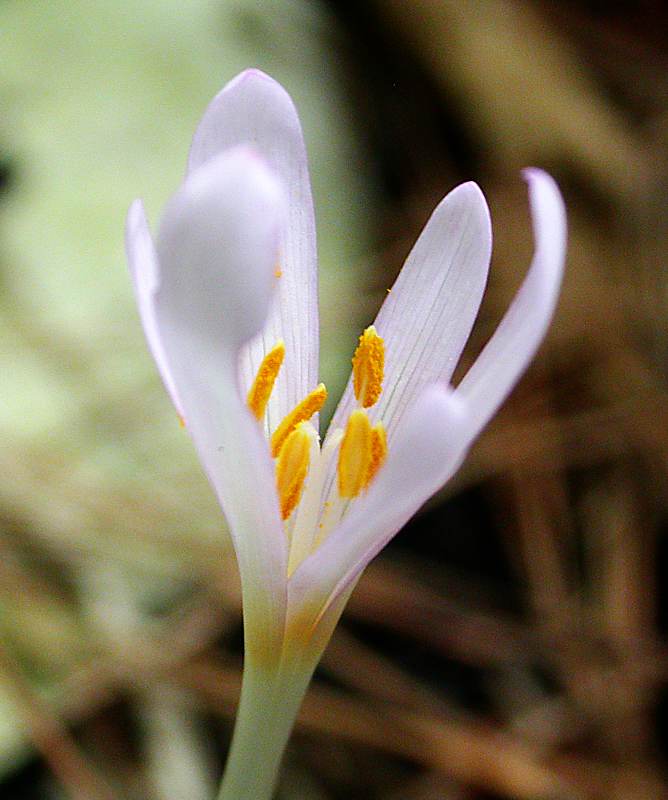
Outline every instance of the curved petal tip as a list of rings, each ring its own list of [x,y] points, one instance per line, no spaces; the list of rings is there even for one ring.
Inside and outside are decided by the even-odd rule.
[[[556,181],[544,170],[534,167],[529,167],[522,170],[522,175],[528,185],[533,227],[537,250],[544,247],[550,248],[551,254],[551,262],[557,273],[556,277],[560,280],[565,258],[567,231],[566,211],[564,201]]]
[[[283,140],[295,137],[301,142],[301,132],[297,113],[290,95],[278,81],[255,67],[245,70],[230,80],[218,93],[208,105],[194,134],[188,158],[188,172],[193,170],[225,149],[245,143],[256,145],[268,161],[272,161],[271,150],[278,146],[283,146]]]
[[[211,346],[236,350],[260,330],[267,316],[272,293],[276,283],[275,273],[285,205],[282,187],[262,158],[245,145],[226,151],[211,159],[189,174],[183,185],[170,201],[163,215],[156,245],[162,274],[157,295],[158,306],[171,324]]]
[[[530,268],[520,289],[498,328],[456,390],[468,401],[473,413],[471,439],[475,438],[503,402],[534,356],[547,331],[557,303],[565,264],[567,235],[566,214],[563,199],[555,180],[540,168],[528,168],[522,171],[529,188],[529,197],[535,243],[534,254]]]

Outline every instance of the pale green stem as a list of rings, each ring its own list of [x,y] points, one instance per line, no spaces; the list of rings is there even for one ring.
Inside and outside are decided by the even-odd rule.
[[[245,642],[245,660],[241,695],[233,737],[218,800],[271,800],[277,781],[281,761],[300,706],[314,671],[354,587],[354,582],[331,605],[315,627],[309,629],[307,613],[300,626],[297,613],[288,619],[279,651],[274,659],[268,654],[272,651],[262,647],[263,627],[261,620],[249,611],[250,603],[244,606]],[[271,633],[267,630],[267,642]]]
[[[283,754],[302,700],[311,677],[312,668],[293,670],[287,675],[278,669],[261,668],[247,660],[244,670],[241,697],[231,746],[218,800],[270,800],[274,791]]]

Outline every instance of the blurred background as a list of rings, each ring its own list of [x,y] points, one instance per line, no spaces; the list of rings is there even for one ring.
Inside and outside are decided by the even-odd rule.
[[[238,694],[242,653],[238,579],[222,518],[148,355],[131,292],[123,250],[123,218],[133,197],[144,197],[152,224],[183,174],[190,137],[209,99],[247,65],[261,67],[286,85],[300,110],[310,156],[321,260],[322,374],[334,397],[343,386],[357,335],[370,322],[433,206],[454,184],[474,178],[491,205],[495,243],[489,290],[459,375],[494,329],[528,266],[532,247],[522,166],[542,165],[560,181],[569,209],[570,238],[567,276],[555,324],[530,371],[475,447],[460,474],[392,543],[362,579],[311,687],[287,754],[279,791],[280,800],[651,800],[668,796],[667,511],[668,406],[665,393],[668,352],[665,197],[668,186],[668,14],[662,2],[521,2],[517,0],[145,0],[1,0],[0,22],[0,796],[6,800],[212,800],[223,765]]]

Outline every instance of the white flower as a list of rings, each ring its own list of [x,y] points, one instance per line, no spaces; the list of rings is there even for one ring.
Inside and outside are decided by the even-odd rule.
[[[454,474],[473,441],[508,394],[542,341],[557,299],[564,262],[566,231],[563,203],[554,181],[539,169],[526,170],[536,245],[532,266],[505,318],[461,383],[453,390],[450,380],[477,313],[486,282],[491,250],[490,219],[484,196],[473,182],[455,188],[434,210],[372,326],[362,335],[355,359],[356,382],[352,377],[320,448],[316,418],[327,391],[318,382],[318,321],[315,226],[304,144],[297,114],[286,91],[268,76],[251,69],[230,82],[210,104],[195,134],[185,180],[166,208],[154,246],[140,201],[131,206],[127,224],[127,250],[144,329],[164,382],[185,423],[227,518],[239,563],[243,593],[247,666],[305,685],[355,583],[367,564],[432,494]]]

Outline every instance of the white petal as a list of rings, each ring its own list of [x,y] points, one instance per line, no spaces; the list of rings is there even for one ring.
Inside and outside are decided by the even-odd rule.
[[[153,241],[149,230],[142,202],[137,199],[129,209],[126,222],[126,251],[136,299],[144,332],[151,352],[157,365],[164,384],[179,415],[184,416],[174,382],[168,367],[155,318],[153,299],[159,280],[159,269]]]
[[[491,251],[491,227],[488,208],[484,197],[476,183],[466,183],[453,190],[438,205],[417,241],[373,324],[385,341],[385,378],[380,399],[370,411],[372,417],[383,421],[390,441],[405,411],[426,386],[437,381],[448,383],[467,340],[479,308],[487,278]],[[356,403],[350,382],[332,422],[332,429],[343,426]]]
[[[268,407],[269,430],[273,431],[282,417],[318,384],[318,328],[316,238],[314,216],[305,146],[298,116],[290,97],[280,84],[258,70],[247,70],[230,82],[209,105],[195,134],[189,158],[189,169],[194,169],[223,150],[239,144],[248,144],[260,154],[285,187],[287,198],[287,221],[276,266],[282,272],[274,305],[262,334],[250,345],[242,362],[242,379],[248,389],[263,356],[282,338],[286,343],[286,357]]]
[[[168,302],[173,316],[170,324],[184,327],[182,335],[206,346],[225,348],[235,352],[261,329],[265,322],[276,281],[273,273],[284,201],[278,182],[259,157],[246,148],[235,148],[218,156],[190,174],[182,186],[170,200],[163,215],[157,240],[157,251],[161,272],[161,281],[156,295],[164,310]]]
[[[406,412],[402,419],[386,463],[363,498],[356,500],[341,524],[295,572],[289,583],[290,604],[319,609],[320,617],[329,605],[356,580],[370,561],[420,508],[454,473],[463,459],[468,438],[467,410],[450,389],[433,385],[426,388]]]
[[[472,411],[470,438],[475,438],[500,406],[530,362],[544,337],[554,312],[562,280],[565,259],[567,231],[564,203],[556,183],[549,175],[539,169],[527,169],[523,172],[528,184],[535,242],[535,251],[530,269],[517,295],[491,339],[457,388],[457,393]]]
[[[263,325],[270,302],[274,265],[282,218],[283,197],[276,179],[258,157],[241,148],[222,154],[191,173],[170,202],[163,218],[157,243],[160,271],[159,285],[154,296],[155,315],[164,351],[183,409],[184,417],[200,458],[228,519],[240,566],[245,601],[252,610],[251,621],[274,621],[274,635],[278,642],[285,606],[286,547],[274,484],[273,468],[264,435],[248,410],[238,385],[238,355],[240,346]]]

